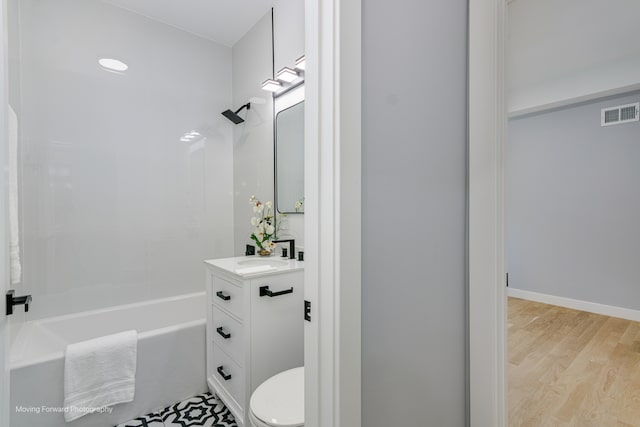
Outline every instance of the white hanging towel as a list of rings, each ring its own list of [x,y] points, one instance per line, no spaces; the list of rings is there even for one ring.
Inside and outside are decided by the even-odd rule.
[[[66,350],[64,376],[64,410],[65,420],[69,422],[108,406],[132,401],[134,399],[137,349],[137,334],[136,330],[133,330],[68,345]]]
[[[8,128],[9,132],[8,162],[9,176],[9,216],[10,238],[10,276],[11,284],[17,284],[21,282],[21,276],[22,272],[21,268],[19,230],[18,186],[18,118],[13,108],[9,106]]]

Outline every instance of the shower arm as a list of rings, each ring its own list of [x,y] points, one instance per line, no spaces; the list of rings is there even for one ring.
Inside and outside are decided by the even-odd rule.
[[[250,108],[250,103],[246,103],[248,104],[243,105],[237,110],[233,113],[236,114],[237,114],[241,111],[246,108],[248,111]]]

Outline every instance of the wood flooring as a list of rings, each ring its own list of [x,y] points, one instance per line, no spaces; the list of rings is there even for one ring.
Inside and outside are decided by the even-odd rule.
[[[600,427],[640,427],[640,323],[626,320],[513,298],[508,300],[508,396],[509,426],[545,427],[550,426]]]

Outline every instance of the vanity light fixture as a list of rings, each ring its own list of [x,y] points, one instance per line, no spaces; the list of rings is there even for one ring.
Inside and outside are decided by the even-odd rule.
[[[276,79],[287,83],[291,83],[297,79],[298,79],[298,72],[290,68],[286,67],[285,67],[278,71],[276,75]]]
[[[121,61],[116,59],[108,58],[102,58],[98,60],[99,65],[108,71],[118,72],[120,73],[125,71],[128,69],[128,65]]]
[[[270,79],[266,79],[262,84],[262,89],[265,90],[272,92],[275,92],[281,89],[282,85],[277,81]]]
[[[305,56],[303,55],[295,61],[295,69],[287,67],[286,66],[277,72],[274,78],[265,80],[262,84],[262,89],[272,92],[274,97],[278,97],[298,87],[304,83]]]

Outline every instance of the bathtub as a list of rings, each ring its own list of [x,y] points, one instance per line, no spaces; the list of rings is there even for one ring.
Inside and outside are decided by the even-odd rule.
[[[102,427],[113,426],[206,391],[205,354],[205,293],[203,292],[80,313],[26,322],[14,338],[10,356],[11,380],[11,427]],[[63,413],[56,410],[63,405],[63,387],[64,353],[67,344],[131,329],[138,331],[138,343],[135,398],[133,402],[113,406],[113,412],[87,415],[70,423],[65,423]]]

